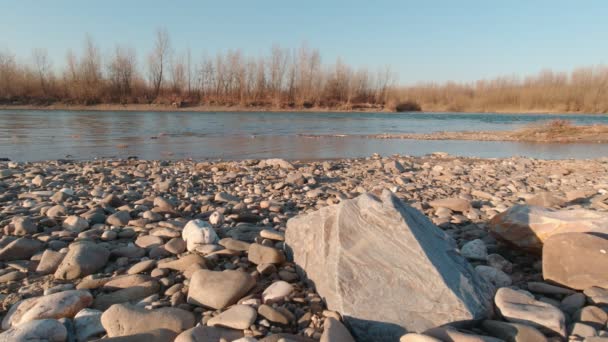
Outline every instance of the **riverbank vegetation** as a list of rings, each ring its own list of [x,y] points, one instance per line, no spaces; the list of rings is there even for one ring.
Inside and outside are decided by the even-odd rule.
[[[320,52],[305,45],[295,50],[273,46],[268,55],[259,57],[246,56],[240,50],[232,50],[212,56],[194,57],[190,51],[173,52],[168,32],[160,29],[157,33],[154,49],[143,58],[139,58],[135,50],[125,46],[116,46],[113,51],[101,51],[91,38],[87,38],[80,54],[69,51],[61,69],[51,62],[45,50],[38,49],[33,51],[31,61],[22,63],[13,55],[5,51],[0,53],[0,103],[6,105],[39,105],[56,104],[81,105],[116,104],[151,104],[184,107],[205,105],[209,106],[293,108],[375,109],[383,110],[388,101],[388,94],[394,83],[394,76],[389,67],[371,71],[365,68],[355,69],[339,60],[330,65],[322,64]]]
[[[426,83],[408,87],[398,87],[391,90],[390,97],[412,99],[419,103],[424,111],[473,112],[523,112],[532,113],[536,112],[559,113],[608,113],[608,67],[604,66],[580,68],[570,72],[557,72],[546,70],[532,76],[522,78],[513,76],[479,81],[471,83],[456,83],[450,82],[443,84]]]
[[[111,51],[102,51],[91,38],[87,37],[81,52],[67,51],[65,61],[51,61],[45,49],[34,49],[30,58],[17,57],[6,50],[0,50],[0,107],[57,108],[155,108],[166,109],[177,108],[204,109],[223,108],[239,110],[333,110],[478,112],[563,112],[608,113],[608,67],[585,68],[566,73],[544,71],[537,75],[525,78],[509,77],[470,83],[420,84],[409,86],[398,86],[396,75],[387,67],[372,70],[365,68],[353,68],[339,59],[333,63],[323,63],[320,52],[305,45],[296,50],[273,46],[267,55],[258,57],[248,56],[239,50],[232,50],[214,55],[195,56],[189,51],[173,51],[168,33],[164,30],[157,30],[154,48],[142,55],[127,46],[118,45]]]

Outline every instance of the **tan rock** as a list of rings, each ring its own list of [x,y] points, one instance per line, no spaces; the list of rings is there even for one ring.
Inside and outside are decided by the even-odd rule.
[[[202,270],[194,272],[190,281],[187,302],[191,304],[208,307],[216,309],[222,309],[237,302],[241,298],[255,285],[255,279],[247,273],[233,270],[218,271]]]
[[[565,318],[563,313],[556,307],[550,304],[536,300],[531,295],[505,287],[498,290],[495,297],[495,303],[500,313],[507,321],[515,323],[527,324],[552,333],[566,337]]]
[[[223,328],[219,327],[197,326],[197,327],[185,331],[178,335],[174,342],[190,342],[233,341],[242,337],[244,332],[236,330]]]
[[[445,199],[440,199],[429,202],[429,205],[435,208],[447,208],[453,211],[458,212],[465,213],[472,209],[470,202],[468,200],[460,198],[447,198]]]
[[[352,336],[346,327],[339,321],[334,318],[329,317],[324,320],[324,330],[320,340],[320,342],[356,342]]]
[[[543,276],[545,280],[575,289],[583,290],[593,286],[608,288],[608,239],[590,234],[580,233],[567,233],[553,236],[546,240],[543,249],[542,263],[543,267]]]
[[[45,296],[29,298],[15,303],[10,309],[2,321],[2,328],[6,330],[10,328],[30,321],[51,318],[57,319],[62,318],[71,318],[82,309],[88,307],[93,301],[93,297],[88,291],[76,290],[71,290],[51,294]]]
[[[488,224],[489,230],[495,237],[525,250],[536,252],[541,252],[542,244],[551,236],[563,233],[578,232],[596,232],[608,234],[608,213],[581,209],[573,210],[556,210],[524,205],[516,205],[508,210],[495,216]]]
[[[101,321],[109,337],[124,336],[148,332],[157,329],[167,329],[179,333],[193,327],[195,323],[195,317],[191,312],[176,308],[165,307],[153,310],[148,310],[128,304],[114,304],[103,313],[101,317]]]

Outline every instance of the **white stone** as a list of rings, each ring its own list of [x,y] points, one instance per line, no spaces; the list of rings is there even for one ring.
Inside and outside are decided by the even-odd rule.
[[[294,291],[294,286],[284,281],[276,281],[269,286],[263,291],[262,296],[263,302],[266,304],[271,304],[277,302],[283,301],[285,297],[290,295]]]
[[[216,244],[219,240],[219,239],[214,229],[207,222],[197,219],[188,222],[184,228],[182,232],[182,238],[186,243],[188,251],[193,251],[199,246],[210,244]]]

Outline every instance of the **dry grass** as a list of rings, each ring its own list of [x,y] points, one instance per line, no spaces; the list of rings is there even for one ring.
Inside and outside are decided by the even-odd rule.
[[[544,71],[532,76],[523,78],[515,77],[505,77],[488,80],[482,80],[470,83],[459,83],[449,82],[441,84],[429,83],[406,87],[398,87],[392,90],[390,97],[399,100],[413,100],[420,104],[425,111],[482,112],[521,112],[538,113],[542,112],[563,113],[608,113],[608,66],[603,66],[576,69],[570,73],[562,72]]]

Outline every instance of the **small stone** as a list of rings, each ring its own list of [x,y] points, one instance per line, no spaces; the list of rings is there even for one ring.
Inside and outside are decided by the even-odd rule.
[[[572,325],[570,329],[570,337],[583,338],[592,337],[597,336],[597,331],[592,326],[586,325],[587,324],[577,322]]]
[[[500,313],[508,322],[526,324],[566,337],[565,324],[565,316],[559,309],[551,305],[537,300],[525,293],[504,287],[498,290],[495,297],[495,303]]]
[[[324,330],[320,340],[320,342],[332,342],[336,341],[345,342],[356,342],[346,327],[339,321],[333,318],[329,317],[324,320]]]
[[[35,223],[28,217],[18,216],[14,216],[11,223],[13,226],[13,234],[20,236],[33,234],[37,232],[37,227]]]
[[[85,219],[81,217],[77,216],[68,216],[63,222],[62,226],[63,228],[64,229],[72,232],[79,233],[89,228],[89,222]]]
[[[212,213],[209,218],[209,223],[213,226],[219,226],[223,224],[225,219],[223,214],[220,213],[216,211]]]
[[[528,282],[527,286],[529,291],[536,293],[547,294],[551,294],[568,295],[573,294],[576,292],[570,289],[549,284],[542,282]]]
[[[160,284],[155,280],[149,280],[143,282],[137,283],[136,286],[126,286],[116,291],[97,295],[94,302],[93,307],[99,310],[105,310],[114,305],[114,304],[118,304],[130,302],[136,302],[156,293],[160,290]],[[104,285],[104,287],[108,287],[109,282]],[[140,276],[139,274],[134,276]]]
[[[16,281],[23,279],[27,276],[27,273],[19,271],[11,271],[13,272],[9,272],[2,275],[0,275],[0,283],[5,283],[9,282]]]
[[[29,298],[18,302],[12,306],[2,321],[2,329],[8,329],[30,321],[49,318],[59,319],[60,318],[71,318],[82,309],[88,307],[93,301],[93,297],[88,291],[76,290],[70,290],[39,297]]]
[[[258,309],[258,314],[270,321],[276,323],[280,324],[287,325],[290,323],[288,317],[287,317],[281,312],[268,305],[262,304]]]
[[[460,198],[448,198],[446,199],[442,199],[436,200],[429,202],[429,205],[435,209],[440,208],[446,208],[451,210],[455,212],[465,213],[472,209],[470,202],[468,200]]]
[[[491,283],[497,288],[509,286],[513,283],[511,277],[502,271],[489,266],[481,265],[475,266],[475,270],[482,278]]]
[[[212,318],[207,322],[207,326],[218,326],[222,327],[235,329],[242,330],[248,329],[255,321],[257,314],[256,310],[251,307],[247,305],[234,305],[227,310]]]
[[[197,254],[188,254],[176,260],[164,261],[159,261],[157,265],[158,268],[163,268],[175,270],[181,272],[183,272],[190,268],[196,267],[199,268],[207,268],[205,259]]]
[[[36,272],[45,275],[54,273],[62,261],[65,255],[61,253],[55,251],[48,249],[43,252],[40,261],[36,269]]]
[[[278,281],[273,283],[264,290],[262,294],[262,299],[265,304],[271,304],[283,301],[285,297],[289,296],[294,290],[294,286],[284,281]]]
[[[251,244],[247,242],[236,240],[232,238],[224,238],[219,241],[219,244],[227,249],[233,250],[236,251],[248,251],[250,247]]]
[[[408,333],[404,335],[399,339],[399,342],[444,342],[442,341],[433,337],[421,334],[415,333]]]
[[[489,254],[487,257],[487,261],[488,265],[492,267],[500,270],[506,273],[511,273],[513,270],[513,264],[500,255],[498,254]]]
[[[225,192],[220,192],[215,195],[215,201],[218,202],[222,202],[234,204],[238,204],[240,202],[240,198],[237,197],[232,195]]]
[[[471,333],[462,332],[452,327],[448,326],[444,326],[442,327],[438,327],[426,330],[424,334],[434,337],[442,341],[482,342],[503,342],[502,340],[492,337],[488,336],[484,336]]]
[[[275,248],[269,247],[255,243],[250,246],[248,253],[248,257],[249,261],[257,265],[262,264],[270,263],[271,264],[280,264],[285,261],[285,257],[283,253]]]
[[[187,302],[190,304],[208,307],[215,309],[222,309],[235,303],[245,295],[249,290],[255,286],[255,279],[250,275],[241,271],[229,270],[221,271],[199,270],[194,272],[190,281]]]
[[[131,219],[129,212],[125,211],[119,211],[107,217],[106,222],[107,224],[112,226],[121,227],[127,225],[128,223]]]
[[[67,340],[68,334],[67,330],[63,324],[57,320],[53,319],[44,319],[42,320],[35,320],[27,322],[15,327],[13,327],[5,331],[0,334],[0,341],[5,342],[24,342],[28,341],[37,342],[37,341],[44,342],[64,342]]]
[[[129,304],[114,304],[103,313],[101,317],[101,322],[109,337],[124,336],[148,332],[152,330],[161,329],[167,329],[177,333],[184,331],[193,327],[195,323],[195,318],[192,313],[181,309],[168,307],[152,310],[148,310]]]
[[[91,309],[85,308],[78,312],[73,319],[76,338],[77,341],[87,341],[91,338],[100,336],[105,334],[105,330],[101,323],[101,316],[103,312],[98,310]]]
[[[95,273],[96,272],[105,266],[110,256],[110,252],[104,247],[98,244],[87,242],[80,242],[76,243],[72,243],[69,247],[68,253],[58,267],[54,275],[56,279],[71,280]]]
[[[164,244],[164,242],[162,238],[157,236],[149,235],[140,235],[135,241],[135,245],[142,248],[146,248],[150,249]]]
[[[136,274],[148,271],[154,268],[155,267],[157,262],[154,260],[145,260],[137,263],[130,267],[128,271],[126,272],[129,274]]]
[[[475,239],[464,244],[461,249],[461,255],[468,259],[477,260],[487,260],[488,255],[487,251],[487,247],[483,241],[479,239]]]
[[[233,341],[243,337],[243,332],[231,329],[216,327],[202,326],[198,326],[191,329],[185,331],[178,335],[174,342],[188,342],[225,341]]]
[[[187,223],[182,232],[182,239],[186,242],[188,251],[194,251],[196,247],[208,244],[213,244],[218,243],[219,239],[214,229],[207,223],[201,220],[195,219],[197,220],[192,220]]]
[[[164,246],[165,250],[173,254],[180,254],[186,251],[186,242],[181,238],[173,238],[167,242]]]
[[[506,341],[521,342],[546,342],[547,340],[543,334],[535,328],[526,324],[510,323],[492,320],[484,320],[482,324],[483,329],[492,335]]]
[[[392,160],[384,164],[384,167],[385,171],[396,174],[399,174],[405,172],[405,169],[401,163],[397,160]]]
[[[591,326],[597,330],[605,329],[608,319],[608,314],[602,309],[596,306],[586,306],[576,312],[573,316],[574,321],[583,323],[587,325]]]
[[[265,229],[260,232],[260,236],[263,238],[278,241],[283,241],[285,240],[285,236],[283,232],[275,230]]]
[[[586,296],[582,293],[575,293],[564,298],[561,302],[559,308],[564,312],[570,314],[568,315],[572,315],[584,306],[586,301]]]
[[[34,239],[24,238],[18,238],[8,244],[0,250],[0,261],[5,261],[22,260],[29,259],[33,255],[39,251],[43,244],[39,241]]]

